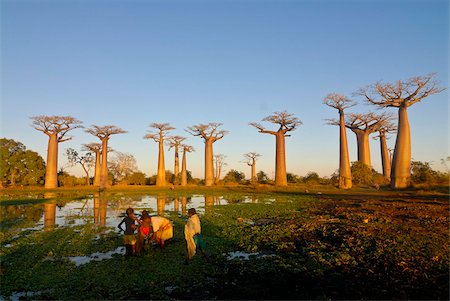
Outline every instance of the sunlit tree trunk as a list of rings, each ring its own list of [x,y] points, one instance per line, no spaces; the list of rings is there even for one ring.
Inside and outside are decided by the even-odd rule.
[[[105,188],[109,187],[108,174],[107,158],[108,152],[108,143],[109,137],[104,137],[106,138],[101,139],[102,143],[102,157],[101,164],[100,183],[100,188]]]
[[[393,157],[393,161],[391,173],[391,188],[395,189],[404,188],[408,186],[410,177],[411,157],[411,149],[410,128],[407,113],[407,107],[402,105],[399,109],[398,118],[398,131],[395,146]]]
[[[256,163],[254,158],[251,166],[251,182],[254,183],[257,181],[256,172]]]
[[[187,184],[187,176],[186,159],[186,152],[184,149],[182,159],[181,181],[181,186],[186,186]]]
[[[179,184],[179,158],[178,149],[179,149],[178,145],[175,145],[175,151],[174,168],[174,184]]]
[[[369,167],[371,167],[370,151],[369,138],[369,133],[365,131],[355,130],[354,131],[355,133],[357,138],[358,152],[358,161],[368,166]]]
[[[212,186],[214,183],[214,178],[213,157],[213,141],[211,140],[206,140],[205,143],[205,186]]]
[[[285,157],[285,133],[282,132],[275,134],[276,138],[276,166],[275,181],[275,185],[280,186],[287,186],[286,162]]]
[[[95,166],[94,177],[94,181],[93,185],[96,186],[100,186],[101,165],[101,153],[102,152],[99,151],[95,152],[96,157]]]
[[[58,154],[58,140],[57,133],[52,133],[54,134],[49,134],[49,138],[47,156],[47,160],[45,180],[45,188],[58,188],[57,174]]]
[[[380,134],[380,140],[381,156],[383,175],[387,180],[390,180],[391,166],[391,162],[389,152],[387,145],[386,137],[384,134]]]
[[[163,135],[164,134],[160,133],[159,144],[158,164],[158,170],[156,182],[156,186],[164,186],[166,185],[165,172],[164,150],[163,145]]]
[[[339,173],[339,189],[350,189],[352,186],[351,170],[350,165],[348,146],[346,131],[345,122],[344,111],[340,110],[339,114],[340,114],[339,124],[340,130],[340,150]]]

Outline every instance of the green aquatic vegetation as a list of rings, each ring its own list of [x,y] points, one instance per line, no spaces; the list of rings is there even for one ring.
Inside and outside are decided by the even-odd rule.
[[[2,247],[0,258],[1,264],[2,296],[9,296],[14,292],[40,292],[38,299],[291,299],[445,299],[448,295],[448,267],[449,263],[448,244],[448,202],[427,200],[333,199],[286,195],[282,198],[265,195],[264,200],[253,203],[236,202],[223,206],[212,206],[201,215],[202,228],[211,262],[205,261],[199,253],[188,266],[183,263],[186,253],[183,231],[186,217],[177,212],[165,212],[174,224],[174,237],[164,251],[155,246],[139,257],[126,258],[116,253],[110,260],[94,261],[77,266],[67,257],[91,255],[96,252],[107,253],[122,245],[122,236],[108,228],[89,223],[80,226],[57,227],[50,231],[30,231],[15,238],[4,239],[2,243],[10,243],[11,247]],[[111,200],[112,206],[123,208],[140,197],[128,198],[124,195],[118,195]],[[237,259],[227,260],[227,254],[235,251],[259,254],[246,260]],[[233,192],[235,199],[253,199],[249,193],[239,195]]]

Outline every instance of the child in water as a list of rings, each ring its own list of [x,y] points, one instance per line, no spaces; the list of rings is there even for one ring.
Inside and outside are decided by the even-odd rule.
[[[127,216],[119,223],[118,227],[120,230],[124,232],[124,238],[123,238],[126,250],[125,256],[134,256],[136,253],[136,238],[135,234],[134,234],[137,227],[135,222],[138,221],[136,215],[135,217],[133,208],[127,208],[126,210],[126,214]],[[125,224],[125,231],[122,227],[122,224]]]
[[[141,217],[139,221],[139,227],[138,231],[137,240],[136,252],[137,254],[141,254],[146,244],[148,245],[150,242],[152,235],[152,227],[151,218],[147,210],[143,210],[142,213]]]

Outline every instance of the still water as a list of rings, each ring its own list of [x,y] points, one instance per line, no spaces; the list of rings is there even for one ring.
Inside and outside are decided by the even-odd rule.
[[[50,230],[56,227],[68,227],[90,223],[97,224],[101,226],[116,228],[118,224],[124,216],[125,210],[129,207],[135,208],[135,213],[139,216],[143,210],[148,210],[151,215],[167,216],[174,213],[186,217],[188,208],[195,208],[199,214],[208,214],[213,212],[215,206],[226,205],[230,203],[255,203],[260,201],[269,202],[274,201],[269,199],[259,200],[253,196],[229,197],[196,195],[181,197],[174,197],[162,195],[155,196],[149,195],[136,196],[122,195],[107,195],[97,194],[85,198],[77,199],[64,199],[52,198],[52,195],[47,195],[48,201],[44,203],[36,204],[4,205],[0,206],[0,212],[1,216],[0,223],[2,231],[15,229],[16,231],[33,230]]]

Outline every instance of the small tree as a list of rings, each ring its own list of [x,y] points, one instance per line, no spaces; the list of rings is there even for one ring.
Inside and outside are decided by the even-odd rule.
[[[84,154],[80,154],[75,150],[71,148],[67,148],[69,149],[66,149],[66,155],[68,159],[69,165],[73,167],[74,166],[78,164],[80,164],[82,168],[86,175],[86,185],[88,186],[90,185],[90,181],[89,172],[92,167],[94,163],[94,159],[92,153],[88,152]]]
[[[42,132],[48,136],[49,138],[47,154],[47,160],[45,180],[45,188],[56,188],[58,185],[57,177],[58,161],[58,144],[72,139],[72,137],[65,136],[68,132],[74,129],[82,127],[82,122],[71,116],[50,116],[40,115],[31,117],[35,129]]]
[[[115,152],[114,157],[110,160],[109,165],[109,169],[113,175],[115,179],[119,181],[123,180],[133,173],[137,171],[137,164],[136,160],[132,154],[119,152]]]
[[[267,183],[269,179],[267,174],[263,171],[259,171],[257,174],[257,179],[259,183],[265,184]]]
[[[226,156],[222,154],[216,154],[218,155],[214,155],[215,171],[215,183],[217,183],[220,181],[220,177],[223,170],[223,167],[227,165],[227,164],[225,161]]]
[[[227,183],[227,182],[236,183],[241,183],[244,179],[245,181],[245,174],[236,170],[232,169],[227,173],[223,179],[223,181]]]
[[[150,133],[144,136],[144,139],[152,139],[159,144],[158,161],[158,169],[156,182],[156,186],[165,186],[166,184],[165,170],[164,149],[164,142],[165,138],[168,134],[169,131],[175,129],[168,123],[153,123],[149,125],[158,131],[155,133]]]
[[[257,158],[261,156],[261,155],[255,152],[251,152],[244,154],[245,162],[247,165],[251,167],[251,182],[253,183],[257,181],[256,172],[256,162]]]
[[[248,124],[258,129],[260,133],[264,133],[273,135],[276,137],[276,141],[275,180],[275,185],[280,186],[286,186],[287,184],[286,170],[285,147],[285,137],[290,137],[287,133],[294,130],[303,123],[300,120],[292,114],[285,111],[281,112],[275,112],[271,115],[264,118],[262,121],[266,121],[275,124],[279,124],[279,129],[275,131],[266,130],[261,124],[254,122]]]

